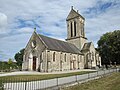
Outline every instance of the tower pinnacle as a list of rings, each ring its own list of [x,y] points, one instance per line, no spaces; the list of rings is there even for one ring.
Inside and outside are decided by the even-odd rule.
[[[71,6],[71,9],[73,9],[73,6]]]
[[[34,32],[36,32],[36,26],[34,29]]]

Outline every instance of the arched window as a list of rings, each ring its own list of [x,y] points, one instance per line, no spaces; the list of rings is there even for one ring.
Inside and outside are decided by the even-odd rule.
[[[82,24],[81,31],[81,35],[84,36],[84,24],[82,22],[81,26]]]
[[[72,54],[70,54],[70,61],[72,61]]]
[[[73,31],[72,22],[70,23],[71,25],[70,24],[71,31],[71,37],[73,37]]]
[[[74,36],[76,36],[76,21],[74,21]]]
[[[66,53],[64,56],[64,60],[66,63]]]
[[[82,62],[82,55],[80,55],[80,62]]]
[[[55,63],[55,51],[53,54],[53,60]]]
[[[83,30],[83,23],[81,23],[81,35],[83,36],[84,31]]]
[[[94,61],[94,53],[92,51],[92,61]]]

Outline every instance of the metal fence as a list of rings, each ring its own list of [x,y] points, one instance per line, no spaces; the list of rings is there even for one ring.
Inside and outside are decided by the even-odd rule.
[[[14,82],[16,81],[12,82],[9,82],[10,78],[6,80],[5,79],[3,83],[2,81],[2,77],[0,80],[0,90],[39,90],[46,89],[52,87],[57,87],[67,84],[72,83],[79,82],[90,79],[103,76],[108,74],[112,74],[111,73],[120,71],[120,69],[118,68],[115,69],[103,70],[91,73],[80,75],[71,76],[67,77],[57,78],[47,80],[31,81],[27,80],[29,81],[16,82],[18,81]]]

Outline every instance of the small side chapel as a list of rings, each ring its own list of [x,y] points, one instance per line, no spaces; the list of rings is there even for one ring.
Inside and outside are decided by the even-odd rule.
[[[35,29],[26,47],[25,48],[23,59],[22,70],[36,71],[43,72],[48,72],[70,70],[77,70],[87,68],[96,68],[101,66],[101,58],[99,54],[99,52],[97,52],[92,42],[88,42],[86,37],[85,34],[84,26],[85,18],[78,13],[78,11],[75,11],[72,7],[70,12],[66,19],[67,25],[67,37],[66,41],[63,41],[45,36],[37,33]]]

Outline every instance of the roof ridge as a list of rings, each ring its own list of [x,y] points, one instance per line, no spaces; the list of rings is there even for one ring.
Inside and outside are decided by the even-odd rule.
[[[48,47],[48,49],[53,50],[57,51],[55,50],[59,51],[71,53],[74,53],[81,54],[80,50],[73,44],[69,43],[65,41],[60,40],[50,37],[39,34],[38,34],[41,39],[42,41],[43,39],[43,41]]]
[[[43,35],[39,34],[39,35],[52,39],[63,42],[68,43],[68,42],[58,39],[51,37],[50,37]]]
[[[50,39],[53,39],[59,41],[70,44],[75,46],[76,47],[75,45],[66,41],[65,41],[58,39],[50,37],[43,35],[42,36],[46,37]],[[42,34],[38,34],[40,35]]]

